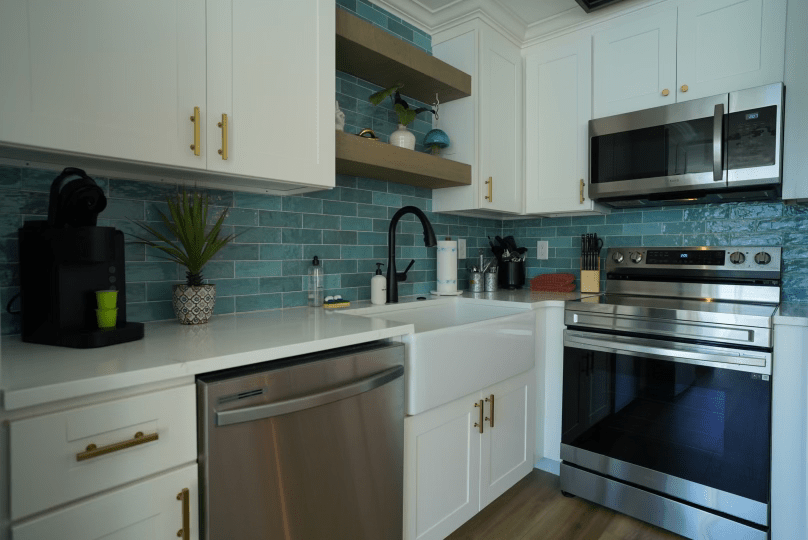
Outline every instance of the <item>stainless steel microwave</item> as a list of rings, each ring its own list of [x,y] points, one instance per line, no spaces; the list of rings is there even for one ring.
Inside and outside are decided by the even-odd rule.
[[[589,196],[594,200],[615,207],[658,206],[664,204],[758,200],[777,200],[782,194],[782,138],[784,87],[782,82],[765,86],[619,115],[591,120],[589,124],[590,158],[590,177]]]

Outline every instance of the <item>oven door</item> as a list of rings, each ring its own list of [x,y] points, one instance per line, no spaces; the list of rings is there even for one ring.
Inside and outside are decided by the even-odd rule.
[[[771,412],[771,353],[603,334],[565,329],[564,347],[561,457],[563,461],[605,476],[764,526],[768,525]]]
[[[723,161],[723,125],[729,102],[727,94],[589,121],[590,153],[590,179],[589,196],[595,200],[619,197],[650,197],[656,194],[686,191],[709,191],[726,188],[727,174]]]

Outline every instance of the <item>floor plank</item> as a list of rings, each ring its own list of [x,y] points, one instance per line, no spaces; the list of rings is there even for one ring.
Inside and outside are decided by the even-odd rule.
[[[683,537],[636,520],[579,498],[568,498],[561,495],[559,477],[535,468],[531,473],[447,538],[451,540],[675,540]]]

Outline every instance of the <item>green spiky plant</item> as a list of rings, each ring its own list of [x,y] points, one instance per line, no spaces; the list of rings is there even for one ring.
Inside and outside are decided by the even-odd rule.
[[[394,109],[398,116],[399,124],[406,126],[413,122],[419,113],[428,111],[434,113],[433,109],[425,108],[410,109],[408,104],[401,96],[399,90],[404,86],[402,82],[391,87],[372,94],[368,99],[374,106],[377,106],[390,96]]]
[[[233,239],[235,235],[220,236],[227,209],[223,212],[212,226],[208,228],[208,220],[210,200],[208,196],[198,193],[187,194],[185,190],[174,198],[167,197],[170,217],[158,211],[164,224],[177,240],[173,241],[152,226],[142,221],[135,221],[135,223],[158,240],[136,237],[143,243],[163,251],[168,258],[186,267],[186,282],[188,286],[203,286],[202,269],[211,258]]]

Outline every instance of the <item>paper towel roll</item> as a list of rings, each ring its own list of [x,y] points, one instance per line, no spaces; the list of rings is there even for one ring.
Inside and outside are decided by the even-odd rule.
[[[437,249],[437,292],[442,294],[444,293],[449,294],[457,292],[457,241],[439,241]]]

